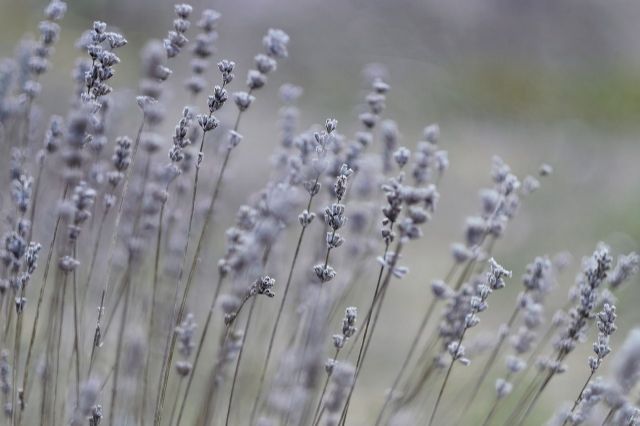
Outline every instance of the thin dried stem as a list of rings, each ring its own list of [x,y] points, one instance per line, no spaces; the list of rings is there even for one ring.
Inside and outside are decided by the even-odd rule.
[[[141,137],[147,118],[143,115],[132,149],[131,159],[131,163],[128,167],[125,174],[121,195],[118,201],[118,206],[114,223],[114,229],[109,247],[107,258],[107,270],[103,288],[101,293],[98,314],[94,336],[94,342],[91,352],[87,376],[90,377],[95,361],[97,351],[101,346],[102,339],[101,324],[102,318],[104,314],[106,294],[108,294],[113,266],[113,258],[118,237],[118,231],[123,212],[124,202],[127,196],[129,187],[131,174],[134,168]]]
[[[224,277],[220,276],[216,285],[212,299],[211,305],[210,305],[199,342],[197,346],[191,373],[187,379],[187,383],[181,403],[176,424],[180,424],[182,418],[193,379],[194,379],[196,369],[198,366],[200,358],[211,323],[212,316],[219,293],[223,283]]]
[[[223,180],[233,148],[228,147],[214,187],[213,194],[206,212],[203,227],[200,233],[191,265],[180,304],[178,309],[173,311],[171,320],[171,324],[177,324],[183,316],[190,290],[193,282],[203,246],[208,233],[208,229],[213,218],[213,212],[220,193]],[[164,357],[163,365],[161,371],[162,380],[156,404],[154,419],[154,426],[160,426],[161,422],[163,405],[166,393],[172,360],[177,338],[176,333],[171,333],[170,341],[167,353]],[[239,127],[242,111],[238,111],[233,130],[237,131]],[[182,275],[182,264],[181,266],[180,279]]]
[[[26,357],[24,373],[22,381],[22,385],[24,404],[22,405],[26,406],[29,393],[28,388],[27,388],[33,350],[35,342],[40,313],[43,301],[53,254],[61,222],[61,218],[58,216],[54,229],[49,248],[45,265],[44,273],[36,307],[35,316],[32,327],[30,339]],[[66,185],[61,198],[65,200],[69,189],[69,185]]]

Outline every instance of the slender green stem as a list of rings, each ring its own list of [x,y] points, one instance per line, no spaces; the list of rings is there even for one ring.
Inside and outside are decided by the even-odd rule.
[[[180,393],[181,393],[182,388],[184,380],[181,380],[178,385],[178,388],[175,394],[174,402],[173,402],[171,411],[170,422],[169,424],[172,425],[174,424],[174,420],[177,412],[177,407]]]
[[[408,390],[402,392],[402,397],[394,409],[394,412],[403,406],[409,403],[419,394],[422,385],[426,383],[434,369],[434,362],[429,357],[433,348],[439,340],[439,336],[436,328],[427,339],[421,354],[418,358],[416,364],[418,366],[423,365],[425,366],[412,388],[409,382],[404,385]],[[426,319],[425,328],[434,312],[438,300],[434,298],[425,315]],[[443,280],[447,283],[451,281],[458,267],[458,263],[453,263]],[[419,339],[424,332],[419,331],[415,339]],[[393,390],[389,396],[392,398]],[[401,370],[399,376],[404,372]]]
[[[390,389],[386,396],[385,401],[377,417],[375,425],[376,426],[381,424],[385,410],[392,399],[395,393],[401,379],[408,366],[411,359],[417,347],[419,341],[435,309],[437,299],[434,298],[431,302],[420,324],[418,333],[414,339],[397,375],[396,376]]]
[[[482,426],[488,426],[493,417],[494,416],[500,400],[498,397],[495,397],[490,410],[484,420],[482,424]]]
[[[554,373],[550,372],[545,379],[534,395],[533,399],[526,409],[523,414],[517,422],[516,425],[521,425],[527,418],[530,412],[532,411],[544,390],[554,375]]]
[[[131,173],[134,168],[141,137],[144,127],[147,118],[143,115],[133,146],[131,158],[131,163],[127,169],[123,183],[123,187],[120,198],[118,201],[118,207],[114,224],[113,231],[107,258],[107,270],[103,288],[101,293],[95,332],[94,335],[94,342],[91,352],[88,372],[87,376],[90,377],[95,362],[95,358],[97,351],[101,346],[102,338],[101,325],[101,321],[104,314],[104,305],[106,296],[109,290],[110,283],[113,266],[113,259],[118,237],[118,231],[123,212],[124,202],[127,196],[130,182]]]
[[[19,311],[16,326],[16,330],[14,338],[13,358],[16,366],[13,372],[13,376],[12,383],[16,383],[17,376],[18,372],[17,369],[19,364],[20,350],[20,341],[22,326],[23,317],[23,313]],[[20,424],[18,420],[16,423],[16,419],[21,415],[21,410],[15,410],[16,405],[15,402],[17,392],[20,392],[19,389],[14,389],[12,393],[12,404],[14,415],[11,416],[12,424]],[[22,405],[21,397],[19,399],[19,404]]]
[[[443,382],[441,386],[433,409],[430,417],[428,425],[431,426],[436,418],[438,409],[452,370],[454,365],[457,357],[453,356],[450,362]],[[468,328],[465,326],[459,339],[456,347],[460,348],[465,334]]]
[[[285,286],[282,299],[280,303],[274,324],[272,328],[267,351],[260,375],[257,394],[253,404],[250,419],[250,424],[254,424],[258,406],[261,396],[274,344],[280,320],[282,315],[289,291],[294,271],[306,229],[306,226],[303,225],[298,237],[298,239],[289,271],[288,277]],[[309,199],[307,210],[307,212],[310,208],[313,195]]]
[[[515,424],[519,425],[523,423],[536,404],[540,396],[550,381],[556,373],[552,368],[547,374],[538,388],[534,387],[535,393],[526,392],[525,397],[527,399],[533,395],[533,399],[528,403],[521,405],[527,408],[519,418],[518,417],[522,411],[515,410],[511,415],[509,419],[519,419]],[[562,362],[568,353],[564,348],[558,351],[555,361],[558,364]],[[570,330],[568,338],[573,339],[576,332]],[[531,384],[534,385],[535,381]],[[514,413],[516,414],[514,418]]]
[[[62,294],[59,313],[57,336],[57,340],[55,352],[55,361],[56,359],[54,377],[53,412],[54,426],[55,426],[57,417],[56,416],[58,389],[60,370],[60,364],[62,340],[66,296],[68,273],[64,273],[64,282],[62,288]]]
[[[225,362],[223,358],[223,351],[231,333],[231,328],[230,325],[225,326],[220,339],[218,357],[216,363],[212,368],[207,388],[203,398],[196,424],[204,426],[210,423],[214,418],[216,410],[219,389],[222,382],[218,379],[222,368]],[[241,344],[244,344],[244,336],[241,336],[243,340]]]
[[[54,249],[61,221],[61,217],[58,217],[55,224],[52,238],[49,247],[43,276],[37,303],[36,308],[34,321],[32,327],[30,339],[26,357],[25,366],[22,383],[24,406],[26,406],[28,395],[28,389],[27,389],[30,367],[39,319],[47,283]],[[69,189],[69,185],[66,185],[62,195],[62,199],[66,199],[66,196]]]
[[[19,294],[18,295],[18,301],[16,305],[17,316],[13,352],[13,358],[15,366],[12,373],[12,383],[17,383],[17,379],[19,366],[21,337],[22,333],[23,315],[22,299],[24,296],[24,285],[21,285]],[[23,410],[17,410],[15,402],[17,393],[20,389],[13,389],[12,394],[12,402],[13,414],[11,418],[12,425],[19,424],[19,420],[16,424],[16,422],[22,411]],[[19,398],[20,404],[22,407],[22,398]]]
[[[47,338],[45,354],[45,367],[46,371],[50,372],[51,366],[55,353],[54,342],[59,329],[61,329],[58,319],[59,319],[58,312],[63,309],[64,301],[64,290],[66,286],[55,286],[49,306],[49,317],[51,320],[47,322]],[[41,414],[40,424],[46,424],[46,418],[55,418],[55,407],[52,412],[52,407],[51,394],[56,394],[57,377],[51,384],[52,374],[46,374],[43,378],[43,382],[41,388]],[[55,283],[59,283],[61,271],[57,267]],[[54,408],[55,406],[55,397],[54,399]]]
[[[201,336],[197,347],[192,369],[191,373],[187,379],[187,382],[183,398],[181,402],[176,425],[180,425],[187,399],[195,373],[199,363],[200,358],[211,322],[212,316],[219,293],[223,283],[224,277],[220,276],[216,285],[212,299],[211,305],[208,311]]]
[[[509,319],[506,325],[506,331],[498,337],[498,341],[494,347],[490,355],[481,369],[481,373],[475,383],[467,403],[463,407],[460,414],[460,419],[463,418],[467,411],[468,411],[475,400],[481,387],[491,370],[504,342],[505,342],[509,332],[511,329],[520,311],[520,306],[516,302],[516,306]],[[524,293],[526,296],[526,289]]]
[[[85,308],[88,304],[86,301],[87,295],[92,281],[101,241],[102,241],[102,235],[108,214],[110,210],[109,207],[105,207],[101,218],[98,227],[92,250],[91,260],[89,266],[85,283],[82,290],[83,292],[79,299],[85,302],[82,306],[80,318],[85,318]]]
[[[379,272],[372,300],[369,306],[369,311],[372,311],[374,306],[378,303],[379,298],[380,294],[380,288],[382,283],[382,279],[384,270],[384,266],[380,266]],[[363,337],[361,343],[359,347],[358,357],[358,361],[360,360],[368,333],[370,323],[372,315],[368,313],[364,323],[363,333]],[[382,258],[385,258],[387,256],[389,248],[389,243],[386,243]],[[356,346],[354,344],[347,353],[347,357],[350,357],[352,353]],[[359,332],[356,336],[356,340],[359,336]]]
[[[529,384],[509,415],[507,419],[507,424],[509,425],[514,423],[517,419],[520,414],[522,407],[525,407],[528,402],[531,398],[534,393],[539,382],[538,378],[542,378],[540,376],[536,376]]]
[[[31,113],[33,105],[33,97],[29,96],[27,101],[27,105],[25,109],[25,115],[23,120],[24,126],[22,137],[20,140],[21,148],[26,149],[29,143],[30,130],[31,126]],[[33,76],[33,78],[36,82],[38,80],[38,76]]]
[[[180,305],[176,312],[175,306],[172,315],[171,325],[179,322],[184,314],[186,303],[199,261],[202,248],[204,244],[208,229],[212,220],[213,213],[221,188],[224,175],[227,168],[230,157],[233,147],[228,147],[221,167],[215,183],[213,194],[206,213],[202,231],[199,236],[198,240]],[[156,404],[156,408],[154,416],[154,426],[160,426],[162,416],[162,412],[169,376],[172,359],[177,337],[172,331],[167,353],[164,356],[163,366],[161,370],[161,374],[162,380]],[[239,127],[242,112],[240,111],[237,115],[233,130],[237,131]],[[179,282],[181,280],[182,272],[182,264],[181,267]]]
[[[553,334],[556,329],[553,324],[550,324],[545,333],[529,356],[526,361],[526,366],[524,370],[518,375],[518,378],[513,385],[513,389],[516,389],[522,382],[526,377],[527,374],[535,364],[534,362],[546,347]],[[570,305],[568,301],[562,309],[566,311]]]
[[[314,426],[318,425],[321,418],[321,410],[324,406],[323,402],[330,379],[332,375],[332,369],[327,374],[316,408],[314,412],[313,421]],[[332,360],[336,361],[339,355],[340,351],[340,347],[337,347]]]
[[[161,204],[159,215],[158,226],[156,238],[156,243],[154,257],[154,266],[152,290],[152,296],[148,327],[148,349],[144,369],[142,402],[141,407],[142,417],[146,416],[146,410],[148,398],[146,396],[149,394],[148,389],[151,358],[153,338],[153,327],[155,319],[156,298],[157,298],[158,285],[160,278],[159,274],[161,245],[163,232],[164,216],[166,204],[166,201]]]
[[[191,285],[195,276],[196,266],[199,261],[200,255],[212,216],[221,185],[222,179],[230,157],[231,149],[228,149],[216,182],[213,195],[207,211],[203,228],[200,234],[191,266],[181,301],[178,309],[174,308],[172,315],[171,324],[179,322],[184,313]],[[162,412],[170,370],[169,366],[171,365],[177,336],[172,332],[166,355],[162,358],[165,360],[162,367],[162,381],[157,401],[155,418],[154,422],[155,426],[160,426]],[[176,292],[178,289],[178,284],[176,284]]]
[[[79,340],[79,329],[78,306],[78,299],[77,295],[78,291],[77,287],[77,274],[75,268],[72,272],[73,298],[74,333],[74,342],[75,362],[75,380],[76,378],[75,386],[76,404],[78,404],[80,399],[80,356],[81,356]],[[75,241],[73,244],[73,255],[74,259],[77,258],[77,249]]]
[[[115,423],[117,400],[117,396],[119,373],[124,337],[130,298],[131,286],[131,259],[128,262],[124,280],[125,286],[124,290],[125,294],[124,304],[122,310],[118,333],[113,378],[111,393],[110,407],[108,413],[109,425],[113,426]]]
[[[419,360],[418,364],[425,364],[425,367],[413,387],[406,386],[410,389],[404,392],[400,402],[396,408],[395,406],[394,412],[412,402],[419,394],[421,390],[430,378],[432,373],[436,370],[436,363],[434,358],[430,360]],[[437,339],[432,339],[426,346],[425,353],[430,353],[437,342]]]
[[[392,275],[403,247],[402,239],[400,238],[396,244],[393,256],[387,268],[387,271],[384,279],[379,287],[377,286],[379,289],[371,304],[365,317],[365,324],[370,321],[378,302],[376,299],[380,300],[380,304],[382,303],[382,299],[390,282]],[[354,391],[364,359],[368,345],[364,346],[365,336],[363,336],[363,343],[356,364],[356,371],[347,396],[346,401],[341,414],[339,425],[345,426],[350,401]],[[370,341],[371,337],[370,338],[366,341]],[[378,308],[378,315],[380,311]],[[388,245],[385,251],[387,251]]]
[[[33,235],[33,229],[35,225],[35,219],[38,197],[42,174],[44,167],[44,159],[47,158],[43,155],[41,158],[37,168],[36,176],[32,198],[32,204],[30,210],[29,222],[30,224],[28,233],[27,242],[30,242]]]
[[[601,425],[602,426],[606,426],[612,419],[617,409],[616,407],[612,408],[611,408],[604,419]]]
[[[2,342],[3,346],[7,346],[7,341],[9,337],[9,333],[13,324],[13,319],[14,309],[12,306],[8,306],[7,310],[8,315],[4,328],[3,340]],[[10,293],[11,293],[10,299],[15,299],[17,293],[15,289],[12,289]],[[8,301],[8,305],[11,303]]]
[[[580,402],[582,401],[584,393],[587,387],[594,375],[596,370],[592,369],[590,374],[581,389],[578,396],[575,401],[571,409],[569,416],[564,420],[563,425],[567,424],[569,422],[570,418],[570,417],[575,411]]]
[[[244,338],[244,342],[240,349],[236,363],[233,376],[227,408],[225,422],[225,426],[229,426],[230,416],[234,396],[239,372],[244,350],[246,346],[247,338],[256,303],[257,298],[254,297],[251,304],[248,315],[245,325],[243,333]]]

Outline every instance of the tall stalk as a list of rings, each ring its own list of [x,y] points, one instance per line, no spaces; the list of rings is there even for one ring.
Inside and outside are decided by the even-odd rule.
[[[435,309],[436,303],[436,299],[433,299],[422,320],[419,327],[419,331],[413,340],[406,356],[401,366],[399,371],[394,380],[391,387],[386,396],[385,401],[376,419],[375,426],[377,426],[381,424],[385,410],[391,401],[403,375],[407,368],[412,357],[416,349],[423,331],[426,327]]]
[[[206,212],[203,227],[200,233],[191,265],[180,304],[178,309],[174,308],[171,318],[170,324],[176,324],[183,316],[191,286],[193,282],[200,256],[212,217],[215,206],[218,199],[223,180],[228,164],[233,147],[228,146],[222,165],[215,183],[213,194]],[[177,339],[176,335],[172,330],[169,346],[163,358],[163,364],[161,370],[161,375],[162,379],[158,395],[154,417],[154,426],[160,426],[161,422],[163,408],[173,355]],[[234,133],[238,130],[242,113],[240,110],[237,115],[233,129]],[[178,283],[181,281],[183,269],[182,261],[179,276]]]
[[[587,387],[592,379],[594,375],[596,370],[594,369],[593,368],[590,374],[581,389],[570,411],[570,414],[567,416],[562,425],[566,425],[568,423],[571,416],[575,411],[577,407],[583,399],[584,393]]]
[[[284,306],[286,302],[295,268],[306,230],[309,224],[303,221],[294,252],[282,297],[270,336],[266,356],[261,371],[256,398],[254,400],[251,412],[250,420],[250,424],[254,423],[257,412],[259,402],[261,397],[270,360],[279,324],[284,310]],[[310,212],[315,193],[310,193],[309,199],[307,204],[306,211]],[[314,187],[318,185],[319,175],[315,178]]]
[[[109,420],[109,426],[113,426],[116,413],[117,393],[119,376],[119,372],[124,335],[127,318],[131,289],[131,278],[132,268],[131,261],[129,259],[125,273],[124,284],[125,297],[120,320],[116,349],[116,354],[111,392],[110,406],[108,414]]]
[[[243,354],[246,346],[246,338],[248,334],[256,303],[257,298],[253,298],[251,304],[246,322],[243,330],[244,342],[239,351],[236,363],[232,380],[228,403],[226,413],[225,422],[225,426],[229,426],[230,417],[233,400],[239,372]]]
[[[58,389],[60,370],[60,364],[62,340],[66,299],[66,295],[68,280],[68,273],[64,273],[64,282],[62,286],[60,308],[58,314],[58,327],[56,335],[55,358],[55,366],[53,394],[53,410],[54,426],[55,426],[57,417],[56,418],[56,413],[58,397]]]
[[[452,356],[452,358],[447,369],[443,382],[439,390],[437,398],[429,420],[428,425],[431,426],[436,418],[438,409],[446,386],[452,370],[454,365],[456,361],[456,358]],[[457,342],[457,347],[460,347],[465,334],[468,328],[465,326],[461,335]]]
[[[366,350],[366,348],[360,351],[359,355],[361,355],[356,365],[356,369],[355,374],[347,395],[346,401],[341,414],[339,425],[345,425],[350,401],[356,386],[358,376],[361,370],[362,364]],[[378,295],[381,295],[386,289],[390,283],[392,274],[403,247],[402,238],[399,238],[396,244],[393,256],[387,268],[387,271],[384,279],[379,289]],[[377,305],[377,301],[375,296],[365,316],[365,324],[369,322],[374,311]]]
[[[463,418],[466,413],[471,407],[476,398],[481,387],[488,375],[507,337],[520,311],[520,308],[517,304],[507,323],[504,332],[500,334],[499,338],[490,355],[487,359],[485,363],[481,368],[481,372],[472,389],[470,396],[461,411],[460,418]],[[526,296],[526,291],[524,293]]]
[[[99,222],[98,228],[91,253],[91,258],[84,287],[83,285],[83,292],[80,298],[83,302],[80,318],[84,318],[85,308],[87,306],[86,299],[93,276],[101,242],[105,224],[110,209],[107,205],[103,211],[102,216]]]
[[[489,411],[482,424],[482,426],[486,426],[490,424],[490,422],[495,414],[497,410],[497,408],[501,399],[498,395],[495,395],[494,400]],[[510,369],[504,379],[508,383],[513,373]]]
[[[73,298],[74,338],[73,345],[74,347],[73,352],[75,352],[75,380],[76,378],[75,388],[76,404],[78,404],[80,399],[80,354],[81,356],[79,338],[78,297],[77,279],[76,268],[72,272]],[[74,259],[77,259],[77,249],[75,241],[73,244],[73,255]]]
[[[23,311],[23,303],[26,284],[22,284],[16,298],[16,304],[15,306],[17,318],[14,338],[13,355],[14,364],[15,364],[12,374],[12,382],[13,384],[17,383],[17,379],[19,367],[21,337],[22,333]],[[15,409],[16,405],[16,400],[18,389],[13,389],[11,405],[13,408],[15,414],[11,416],[11,424],[15,425],[18,417],[20,413]],[[30,243],[28,239],[26,243]],[[21,403],[22,403],[21,398],[19,398]]]
[[[164,216],[166,204],[166,200],[162,202],[160,209],[154,255],[153,271],[152,294],[148,328],[148,338],[147,345],[148,349],[145,361],[145,365],[143,375],[143,389],[141,409],[143,417],[146,413],[148,389],[153,337],[153,328],[155,317],[155,313],[158,285],[160,278],[159,270],[160,268],[160,259],[164,220]]]
[[[133,145],[131,157],[131,163],[128,167],[125,174],[121,195],[118,201],[118,206],[114,223],[112,236],[109,247],[107,258],[107,271],[102,291],[100,297],[100,302],[98,310],[98,315],[91,353],[90,354],[89,366],[87,376],[90,377],[95,361],[97,351],[101,346],[102,338],[101,323],[104,313],[106,296],[109,290],[110,286],[111,275],[113,271],[113,259],[118,237],[118,231],[123,211],[124,202],[127,196],[130,182],[131,173],[134,168],[141,137],[146,121],[146,116],[144,113]]]
[[[30,207],[29,222],[30,224],[28,232],[27,242],[31,241],[33,235],[33,231],[35,224],[35,219],[39,192],[42,174],[44,169],[44,161],[46,157],[43,153],[41,157],[37,154],[38,163],[37,166],[36,177],[33,191],[31,209]]]
[[[333,370],[330,370],[327,374],[316,408],[314,412],[312,425],[316,426],[319,422],[321,418],[324,407],[323,403],[324,399]],[[335,361],[338,358],[341,348],[337,347],[332,359]]]
[[[201,353],[206,339],[211,322],[213,312],[224,278],[223,276],[219,276],[214,292],[204,325],[200,339],[197,346],[191,373],[187,379],[186,387],[181,401],[176,424],[179,425],[183,415],[187,399],[195,373],[197,367],[199,362]]]
[[[240,350],[234,371],[234,373],[230,395],[228,405],[226,418],[225,425],[228,426],[234,393],[243,354],[245,345],[243,345]],[[247,337],[253,314],[254,307],[256,299],[253,300],[245,327],[243,331],[243,335],[246,340],[246,336]],[[270,245],[265,248],[262,259],[261,264],[263,272],[268,261],[271,251],[271,247]]]
[[[51,262],[61,222],[61,218],[59,215],[54,226],[54,231],[50,242],[43,276],[37,303],[36,308],[34,321],[32,327],[30,339],[25,363],[25,367],[22,382],[23,397],[24,401],[23,407],[26,406],[28,395],[28,381],[31,362],[38,324],[46,287],[48,279]],[[68,183],[63,190],[62,199],[66,199],[69,188]]]

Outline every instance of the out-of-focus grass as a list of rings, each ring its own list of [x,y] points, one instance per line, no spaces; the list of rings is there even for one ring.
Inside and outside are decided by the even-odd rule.
[[[458,68],[463,70],[454,74],[455,84],[460,90],[464,100],[470,103],[475,111],[480,111],[488,117],[499,117],[505,120],[514,120],[541,121],[578,120],[613,131],[620,131],[619,126],[630,127],[637,127],[640,113],[640,70],[630,69],[594,69],[548,71],[534,66],[502,64],[490,61],[487,63],[471,64],[461,64]]]

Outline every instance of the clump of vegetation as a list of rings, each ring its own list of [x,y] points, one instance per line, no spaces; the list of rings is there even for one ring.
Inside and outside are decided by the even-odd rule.
[[[489,186],[480,190],[481,207],[465,221],[463,240],[451,245],[451,266],[446,276],[430,281],[430,298],[416,315],[417,333],[411,337],[400,323],[394,326],[407,338],[407,348],[375,343],[381,313],[397,280],[415,279],[402,259],[438,212],[439,185],[450,167],[437,124],[428,125],[414,151],[401,145],[398,125],[384,115],[391,88],[380,75],[372,74],[355,135],[341,135],[338,120],[332,117],[301,131],[297,101],[303,89],[287,83],[280,88],[279,121],[280,143],[270,160],[259,160],[271,173],[264,186],[247,195],[230,228],[219,230],[218,215],[237,178],[228,172],[238,157],[254,155],[242,131],[256,101],[275,102],[261,97],[261,90],[288,56],[289,35],[279,29],[268,30],[245,78],[235,78],[240,67],[232,59],[214,58],[220,13],[204,9],[197,20],[190,5],[176,4],[174,21],[164,41],[150,40],[141,53],[137,130],[121,126],[112,112],[128,108],[112,95],[120,59],[117,52],[128,48],[126,37],[98,20],[77,40],[81,55],[73,68],[74,88],[67,110],[52,115],[38,107],[42,75],[48,70],[67,7],[62,0],[52,0],[39,27],[39,39],[21,41],[15,58],[4,59],[0,68],[0,121],[3,152],[3,236],[0,251],[0,388],[6,424],[139,425],[307,425],[526,424],[540,408],[538,401],[555,377],[568,371],[568,357],[595,329],[598,333],[585,369],[574,359],[571,371],[586,378],[572,401],[560,406],[553,424],[637,424],[640,416],[633,392],[640,378],[640,338],[634,329],[616,355],[608,342],[618,325],[615,294],[639,271],[640,257],[632,252],[613,260],[610,248],[602,243],[584,260],[564,308],[554,313],[547,308],[548,297],[556,297],[568,257],[541,255],[532,261],[521,280],[523,287],[493,339],[483,338],[472,349],[470,341],[494,292],[515,284],[510,268],[492,257],[522,205],[553,172],[545,163],[537,173],[519,178],[499,156],[492,159]],[[384,366],[395,377],[363,419],[351,412],[364,375],[371,351],[392,351],[394,362]],[[163,92],[176,81],[170,67],[190,56],[191,73],[183,85],[192,100],[179,117],[167,117]],[[465,388],[454,398],[450,373],[466,368]],[[599,375],[612,350],[616,359],[612,377]],[[209,246],[224,239],[225,253],[214,258]],[[230,108],[235,117],[229,124],[216,117]],[[366,299],[353,292],[356,282],[366,287]],[[172,133],[164,131],[166,122],[177,122]],[[492,372],[501,376],[492,384]]]

